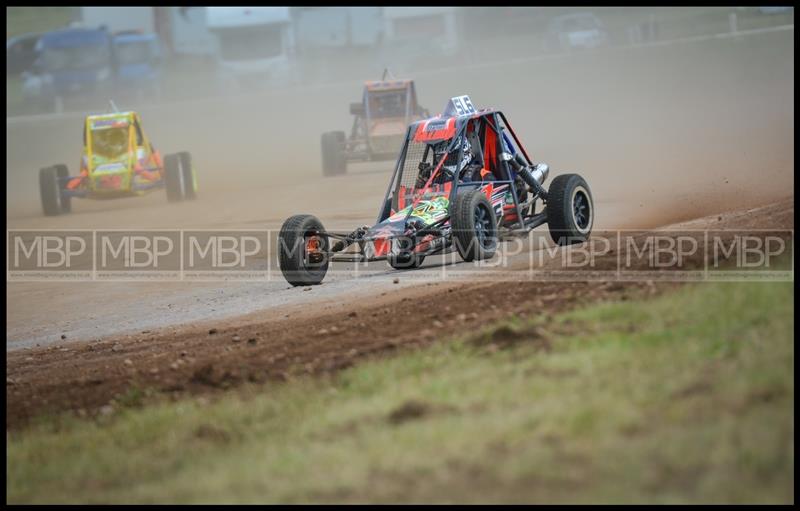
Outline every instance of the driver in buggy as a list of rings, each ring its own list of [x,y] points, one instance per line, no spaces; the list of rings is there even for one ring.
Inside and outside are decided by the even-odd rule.
[[[92,148],[95,153],[101,156],[109,158],[113,158],[126,152],[128,148],[128,135],[127,128],[121,128],[114,127],[94,131],[92,135]]]
[[[490,171],[484,168],[478,142],[468,137],[461,137],[460,148],[462,152],[461,162],[457,161],[459,155],[458,144],[448,155],[447,151],[448,141],[440,142],[430,145],[434,155],[433,163],[421,162],[418,167],[420,171],[416,183],[416,189],[424,188],[432,173],[440,163],[442,158],[446,158],[432,184],[442,184],[451,180],[453,175],[458,175],[459,182],[494,181],[495,177]]]

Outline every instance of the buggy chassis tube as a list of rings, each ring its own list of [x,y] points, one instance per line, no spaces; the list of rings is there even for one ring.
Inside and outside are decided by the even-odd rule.
[[[134,185],[128,190],[108,190],[107,192],[101,191],[94,191],[85,189],[79,190],[72,190],[65,188],[61,182],[59,182],[59,187],[63,196],[73,198],[84,198],[90,195],[94,195],[101,196],[105,193],[112,195],[126,192],[131,193],[165,187],[163,180],[160,180],[149,184],[142,184]],[[61,178],[60,181],[68,182],[76,176],[72,176],[67,178]]]

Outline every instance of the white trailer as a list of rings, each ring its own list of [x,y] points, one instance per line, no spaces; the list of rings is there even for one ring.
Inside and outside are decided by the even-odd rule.
[[[191,56],[206,56],[213,57],[218,53],[217,38],[209,29],[207,25],[207,7],[160,7],[167,10],[167,26],[164,32],[169,32],[168,39],[171,43],[172,50],[175,54]]]
[[[355,48],[372,47],[379,43],[383,27],[382,7],[371,6],[365,7],[292,7],[292,14],[297,43],[298,52],[337,48]]]
[[[428,52],[438,53],[444,56],[454,55],[458,50],[459,41],[458,37],[456,7],[385,7],[383,12],[385,44],[389,46],[401,46],[419,48],[427,48]]]
[[[287,85],[295,82],[296,72],[294,31],[289,7],[207,7],[207,28],[218,38],[218,67],[221,86],[228,92],[249,88],[259,88],[270,85]]]
[[[111,33],[126,30],[135,30],[143,32],[154,32],[155,28],[153,7],[113,7],[91,6],[89,7],[80,7],[80,16],[83,26],[90,28],[97,28],[101,26],[106,26]]]

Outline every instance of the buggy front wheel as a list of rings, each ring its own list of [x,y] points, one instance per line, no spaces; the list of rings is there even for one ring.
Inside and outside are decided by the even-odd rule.
[[[556,177],[549,188],[546,208],[548,225],[551,237],[557,245],[566,245],[588,241],[593,224],[594,218],[593,199],[587,182],[578,174],[564,174]]]
[[[491,258],[495,254],[498,244],[496,215],[490,202],[482,190],[477,189],[457,195],[451,211],[451,222],[454,242],[458,252],[464,261],[482,260]]]
[[[315,216],[302,214],[293,216],[286,220],[282,226],[278,235],[278,245],[280,269],[286,280],[293,286],[306,286],[320,284],[325,276],[329,265],[329,240],[321,223]]]

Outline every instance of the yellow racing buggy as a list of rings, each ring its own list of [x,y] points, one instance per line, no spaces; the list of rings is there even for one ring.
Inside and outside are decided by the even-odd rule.
[[[163,159],[144,132],[139,114],[131,111],[86,116],[83,126],[83,148],[79,174],[70,176],[66,165],[60,164],[40,169],[39,180],[42,207],[45,216],[55,216],[71,212],[71,198],[109,199],[142,195],[156,189],[165,188],[167,199],[171,202],[195,199],[197,195],[197,183],[190,153],[184,152],[166,155]]]

